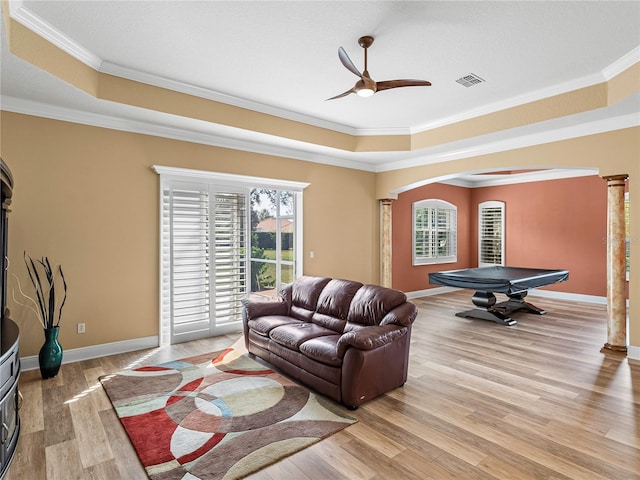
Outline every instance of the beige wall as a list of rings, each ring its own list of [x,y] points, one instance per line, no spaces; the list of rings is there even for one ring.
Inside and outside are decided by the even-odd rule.
[[[379,279],[379,207],[376,198],[385,198],[411,184],[444,175],[495,168],[504,169],[563,166],[598,167],[601,175],[629,173],[631,219],[640,207],[640,161],[640,128],[633,128],[485,156],[377,174],[307,162],[267,156],[2,112],[0,154],[15,176],[15,194],[10,217],[10,272],[26,278],[21,256],[24,249],[33,256],[47,256],[63,265],[69,284],[69,298],[62,325],[61,342],[68,349],[155,335],[158,331],[158,176],[150,168],[152,164],[285,179],[311,183],[304,193],[304,272],[377,283]],[[21,356],[36,355],[43,336],[35,320],[10,300],[13,316],[22,327]],[[640,258],[639,251],[640,225],[631,221],[632,240],[630,292],[637,292],[640,282]],[[639,299],[632,294],[630,300],[630,344],[640,346]],[[75,333],[77,323],[86,322],[87,333],[80,335]],[[308,258],[311,250],[316,254],[314,259]]]
[[[640,126],[615,131],[503,152],[459,160],[380,173],[377,177],[377,199],[392,198],[410,185],[414,185],[444,176],[472,171],[491,170],[516,170],[520,168],[527,169],[534,167],[581,167],[598,168],[601,176],[629,174],[628,182],[630,209],[630,233],[631,237],[629,299],[629,341],[632,346],[640,347],[640,299],[637,294],[640,287],[640,222],[634,221],[640,211]]]
[[[17,273],[26,283],[26,271],[22,258],[23,249],[35,257],[45,256],[62,265],[69,285],[69,295],[61,326],[61,344],[68,349],[137,338],[158,334],[159,273],[158,226],[159,176],[150,169],[153,164],[299,181],[311,183],[304,192],[304,273],[339,277],[374,283],[378,282],[379,246],[379,210],[375,195],[375,173],[248,153],[10,113],[2,112],[0,154],[13,173],[15,184],[9,231],[10,274]],[[21,357],[37,354],[44,338],[38,323],[28,311],[9,300],[12,316],[21,326]],[[78,322],[86,323],[86,334],[75,333]],[[309,250],[314,250],[315,258],[309,259]],[[9,295],[15,282],[11,279]]]

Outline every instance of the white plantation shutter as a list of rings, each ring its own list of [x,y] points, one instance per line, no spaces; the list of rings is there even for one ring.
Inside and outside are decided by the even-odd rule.
[[[162,197],[162,282],[163,300],[162,307],[163,325],[170,325],[169,336],[172,344],[212,335],[222,326],[239,325],[241,321],[241,300],[246,293],[245,217],[246,213],[246,197],[245,193],[217,191],[221,188],[205,184],[195,184],[180,182],[166,182]]]
[[[625,228],[625,247],[626,269],[626,276],[627,282],[629,279],[630,263],[629,258],[630,260],[630,227],[629,204],[629,192],[625,192],[624,201]]]
[[[171,280],[173,331],[178,334],[209,330],[209,314],[210,310],[208,290],[210,261],[208,244],[209,240],[209,196],[207,191],[176,189],[171,194],[171,221],[172,249],[171,254],[172,276]]]
[[[454,262],[457,258],[457,207],[445,201],[432,199],[413,203],[413,265]]]
[[[504,265],[504,216],[505,206],[504,202],[492,201],[479,203],[479,229],[478,246],[479,250],[478,263],[479,267],[495,265]]]
[[[215,317],[217,325],[232,323],[241,320],[242,310],[241,301],[246,291],[246,233],[245,221],[246,217],[246,195],[236,193],[215,193],[215,198],[213,243],[215,247],[213,294],[215,309]]]

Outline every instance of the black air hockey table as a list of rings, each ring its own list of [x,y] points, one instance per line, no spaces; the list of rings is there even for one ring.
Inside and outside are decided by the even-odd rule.
[[[477,308],[455,314],[459,317],[469,317],[493,321],[503,325],[515,325],[517,321],[510,317],[511,313],[523,309],[531,313],[541,315],[547,312],[529,303],[524,300],[529,289],[549,285],[567,280],[569,276],[568,270],[554,270],[499,266],[485,267],[429,273],[429,284],[476,290],[471,300]],[[502,293],[510,297],[507,301],[496,303],[495,293]]]

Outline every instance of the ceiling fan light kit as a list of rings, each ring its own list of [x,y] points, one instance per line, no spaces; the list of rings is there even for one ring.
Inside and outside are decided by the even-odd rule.
[[[350,71],[360,78],[352,88],[326,100],[331,100],[343,97],[355,92],[359,97],[370,97],[379,91],[402,87],[413,86],[431,86],[430,81],[420,80],[406,79],[377,82],[370,77],[368,70],[368,60],[367,55],[368,49],[372,44],[375,38],[367,35],[359,38],[358,43],[364,50],[364,69],[362,73],[357,69],[342,46],[338,48],[338,56],[342,64]]]

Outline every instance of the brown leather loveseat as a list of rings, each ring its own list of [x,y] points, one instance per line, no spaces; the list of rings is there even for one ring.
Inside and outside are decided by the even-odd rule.
[[[250,353],[265,360],[293,378],[352,409],[383,393],[403,385],[407,378],[411,328],[417,314],[417,307],[406,300],[405,294],[399,291],[352,281],[320,277],[302,276],[284,288],[275,300],[245,301],[244,322],[244,336],[247,349]]]

